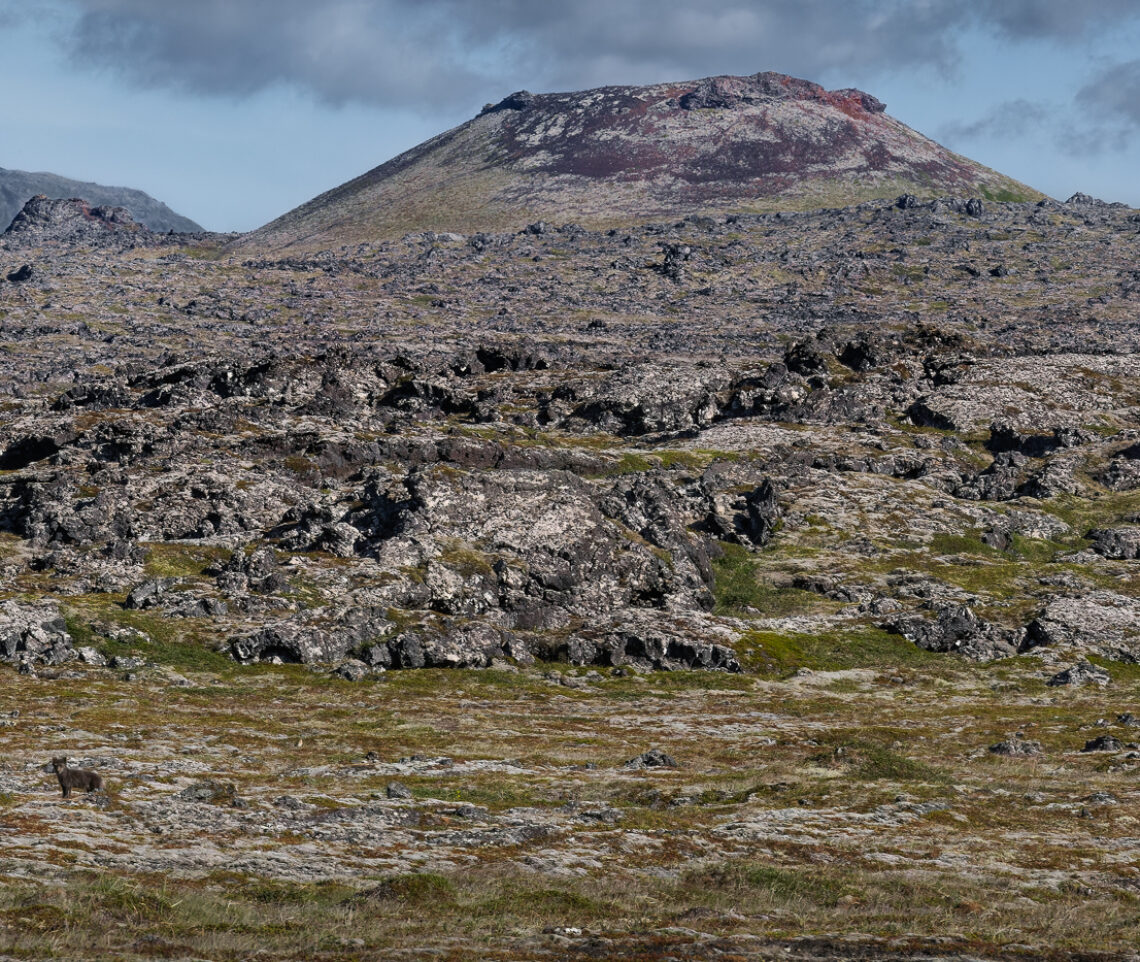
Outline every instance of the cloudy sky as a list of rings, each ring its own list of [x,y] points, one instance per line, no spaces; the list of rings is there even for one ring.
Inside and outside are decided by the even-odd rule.
[[[951,147],[1061,199],[1077,190],[1140,207],[1140,0],[571,0],[0,0],[0,90],[0,166],[142,188],[211,229],[246,231],[476,113],[484,105],[522,87],[538,92],[777,70],[834,87],[859,86],[886,102],[889,113]]]

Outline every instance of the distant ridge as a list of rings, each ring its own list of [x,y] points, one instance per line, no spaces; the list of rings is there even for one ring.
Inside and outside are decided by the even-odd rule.
[[[581,92],[537,95],[522,90],[483,110],[477,117],[304,204],[242,239],[240,246],[316,248],[381,239],[423,229],[470,231],[516,228],[539,219],[601,227],[693,214],[838,206],[908,193],[918,196],[977,195],[998,200],[1040,199],[1041,193],[944,148],[886,114],[884,103],[854,88],[829,91],[814,83],[771,72],[638,87],[614,86]]]
[[[105,186],[93,183],[73,180],[50,173],[30,172],[0,168],[0,232],[8,227],[30,198],[41,194],[51,199],[81,198],[92,206],[124,207],[136,222],[153,231],[187,233],[202,232],[203,228],[195,222],[174,212],[166,205],[142,191],[129,188]]]

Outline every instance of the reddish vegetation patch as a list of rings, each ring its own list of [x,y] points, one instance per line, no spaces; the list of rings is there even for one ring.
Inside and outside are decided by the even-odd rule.
[[[93,208],[81,199],[73,199],[72,203],[76,205],[79,213],[87,220],[97,224],[105,229],[110,230],[120,229],[125,225],[122,219],[118,218],[116,208],[99,207]]]
[[[829,168],[854,174],[898,173],[913,165],[882,141],[888,129],[875,122],[885,105],[869,94],[852,88],[828,92],[820,85],[781,74],[767,73],[746,77],[711,77],[693,84],[641,88],[613,87],[577,94],[544,95],[514,94],[492,109],[505,115],[498,135],[507,163],[526,164],[527,172],[624,181],[678,179],[694,185],[693,200],[729,198],[743,187],[749,194],[770,195],[792,189],[798,180],[828,175]],[[940,176],[956,180],[964,176],[948,158],[945,164],[931,164]],[[849,168],[852,155],[866,158],[854,171]]]

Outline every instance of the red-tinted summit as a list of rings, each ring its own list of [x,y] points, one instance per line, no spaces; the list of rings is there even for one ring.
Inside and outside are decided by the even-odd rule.
[[[600,226],[701,213],[835,206],[904,193],[920,195],[979,194],[1000,198],[1037,198],[1035,191],[947,150],[886,114],[883,102],[855,88],[829,91],[816,84],[774,72],[636,87],[617,86],[572,93],[534,94],[521,90],[488,107],[470,121],[317,198],[254,233],[248,241],[271,246],[330,246],[391,236],[418,229],[478,230],[516,227],[538,218]]]

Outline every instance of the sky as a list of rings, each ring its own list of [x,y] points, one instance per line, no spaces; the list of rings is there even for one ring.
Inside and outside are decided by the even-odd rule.
[[[835,87],[860,87],[886,103],[888,113],[955,150],[1062,200],[1077,190],[1140,208],[1140,0],[571,0],[0,0],[0,167],[51,172],[82,180],[142,189],[212,230],[250,230],[473,115],[517,89],[545,92],[775,70]]]

